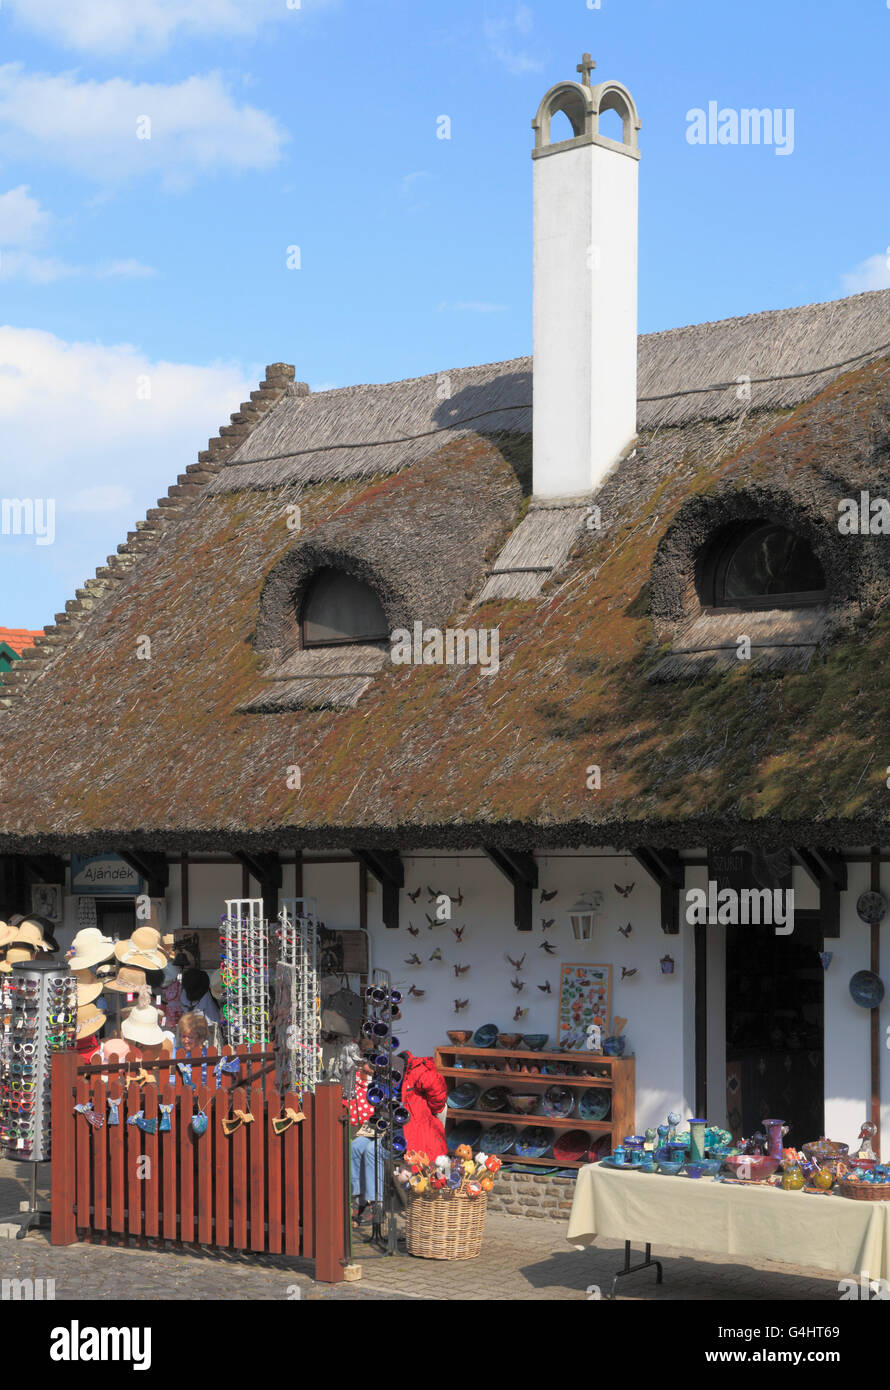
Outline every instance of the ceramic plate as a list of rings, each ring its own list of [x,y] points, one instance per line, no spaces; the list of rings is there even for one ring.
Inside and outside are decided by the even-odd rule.
[[[541,1157],[548,1153],[551,1147],[552,1139],[547,1130],[542,1127],[529,1126],[522,1130],[515,1140],[515,1151],[518,1157]]]
[[[481,1141],[481,1146],[485,1152],[497,1155],[501,1155],[510,1151],[513,1147],[516,1135],[515,1127],[505,1124],[496,1124],[486,1131]]]
[[[448,1134],[446,1141],[449,1152],[453,1153],[461,1144],[469,1144],[476,1151],[482,1132],[482,1126],[480,1122],[471,1120],[460,1121]]]
[[[594,1123],[603,1122],[609,1113],[611,1105],[611,1091],[604,1089],[590,1089],[584,1091],[578,1102],[578,1117]]]

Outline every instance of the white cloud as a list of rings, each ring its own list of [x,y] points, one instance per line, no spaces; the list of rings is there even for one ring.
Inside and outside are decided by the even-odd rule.
[[[197,174],[267,168],[278,162],[287,134],[271,115],[256,108],[236,103],[220,72],[193,76],[174,84],[132,82],[116,77],[103,82],[80,81],[75,74],[27,73],[19,62],[0,66],[0,157],[47,161],[63,165],[102,185],[139,175],[154,175],[170,190],[187,186]]]
[[[851,294],[880,289],[890,288],[890,245],[884,253],[879,253],[861,262],[853,271],[844,273],[841,278],[845,294]]]
[[[36,243],[42,240],[52,219],[50,215],[42,209],[38,201],[31,196],[28,186],[21,185],[0,195],[0,246],[19,246]]]
[[[540,71],[543,65],[543,61],[538,51],[523,44],[530,39],[534,26],[534,15],[529,5],[517,0],[502,0],[497,4],[487,3],[483,25],[484,35],[490,52],[507,70],[516,75]]]
[[[330,0],[6,0],[5,10],[13,12],[19,23],[53,42],[83,52],[105,54],[131,52],[137,56],[148,55],[168,47],[175,39],[186,40],[193,37],[214,39],[252,35],[270,20],[300,24],[301,11],[320,7]]]
[[[44,257],[27,250],[0,251],[0,281],[21,280],[34,284],[51,284],[66,279],[85,277],[95,279],[120,278],[144,278],[156,275],[156,269],[134,260],[120,260],[94,266],[78,266],[52,256]]]

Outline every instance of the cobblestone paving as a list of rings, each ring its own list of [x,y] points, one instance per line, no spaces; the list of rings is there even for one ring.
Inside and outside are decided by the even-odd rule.
[[[354,1260],[362,1266],[362,1280],[329,1288],[313,1283],[310,1263],[271,1256],[245,1257],[151,1249],[85,1245],[52,1248],[45,1233],[33,1231],[25,1240],[0,1239],[0,1278],[29,1277],[56,1280],[56,1299],[223,1300],[509,1300],[584,1301],[594,1285],[607,1297],[614,1272],[623,1264],[623,1247],[612,1241],[581,1251],[567,1244],[563,1223],[489,1214],[482,1256],[469,1262],[441,1262],[417,1259],[404,1253],[389,1257],[359,1238],[355,1241]],[[636,1274],[619,1284],[619,1299],[658,1302],[701,1300],[738,1301],[838,1301],[837,1277],[777,1264],[728,1264],[719,1256],[689,1258],[678,1251],[661,1249],[654,1252],[664,1263],[664,1285],[656,1287],[654,1270]],[[0,1215],[12,1213],[25,1193],[10,1164],[0,1163]]]

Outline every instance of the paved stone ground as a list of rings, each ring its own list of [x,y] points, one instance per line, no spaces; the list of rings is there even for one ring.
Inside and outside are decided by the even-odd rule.
[[[94,1245],[51,1247],[44,1231],[32,1231],[25,1240],[0,1239],[0,1278],[30,1277],[56,1280],[56,1299],[227,1300],[432,1300],[585,1301],[593,1284],[607,1296],[613,1275],[623,1262],[623,1247],[612,1241],[581,1251],[567,1244],[563,1222],[489,1214],[482,1256],[469,1262],[441,1262],[418,1259],[403,1253],[390,1258],[358,1237],[353,1257],[362,1267],[362,1280],[330,1289],[313,1283],[311,1263],[270,1256],[245,1257]],[[632,1276],[619,1285],[619,1299],[663,1303],[707,1300],[728,1301],[838,1301],[837,1277],[772,1263],[727,1264],[720,1256],[692,1258],[664,1248],[655,1252],[664,1264],[664,1285],[656,1287],[654,1270]],[[0,1216],[15,1211],[26,1190],[13,1165],[0,1161]]]

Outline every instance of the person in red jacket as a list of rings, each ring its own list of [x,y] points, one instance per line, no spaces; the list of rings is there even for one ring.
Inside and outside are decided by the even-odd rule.
[[[399,1055],[405,1064],[401,1095],[402,1104],[408,1109],[411,1119],[404,1125],[404,1136],[408,1153],[413,1150],[426,1153],[431,1161],[441,1154],[448,1153],[444,1125],[438,1117],[446,1105],[447,1093],[446,1081],[439,1074],[431,1057],[415,1057],[408,1051]]]

